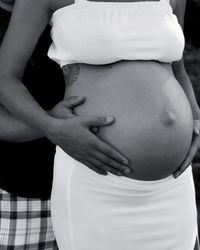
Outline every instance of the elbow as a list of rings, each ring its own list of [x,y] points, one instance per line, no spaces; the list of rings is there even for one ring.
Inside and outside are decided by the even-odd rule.
[[[1,74],[0,72],[0,102],[1,104],[6,106],[6,102],[9,100],[8,95],[14,96],[13,95],[15,91],[16,86],[20,83],[21,83],[16,76],[9,74]],[[10,98],[12,98],[11,96]]]
[[[8,86],[9,82],[11,82],[12,81],[14,77],[11,75],[0,72],[0,92],[2,92],[2,88],[3,90],[5,85],[5,87]]]
[[[0,140],[10,142],[22,142],[23,140],[23,139],[20,134],[12,129],[7,128],[9,129],[4,130],[6,129],[1,129],[0,132]]]
[[[5,69],[4,67],[0,67],[0,85],[4,84],[5,82],[5,84],[9,82],[14,80],[15,81],[21,81],[23,77],[24,72],[22,72],[18,70],[14,69],[16,70],[9,68],[11,69]]]
[[[0,85],[4,84],[5,82],[5,84],[13,80],[20,80],[20,78],[13,74],[9,74],[4,72],[0,72]]]

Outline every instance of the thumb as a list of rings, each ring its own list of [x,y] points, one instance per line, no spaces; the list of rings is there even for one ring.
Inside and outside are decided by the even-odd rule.
[[[62,101],[64,102],[62,102],[64,106],[71,109],[75,107],[84,103],[86,99],[85,97],[76,96],[72,96],[70,97],[69,97],[64,100]]]
[[[92,126],[106,126],[112,124],[114,121],[114,117],[108,116],[92,116],[90,117],[84,117],[83,123],[87,126],[91,127]]]

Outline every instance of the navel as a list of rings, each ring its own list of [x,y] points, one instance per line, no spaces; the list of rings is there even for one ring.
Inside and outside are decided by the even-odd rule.
[[[164,110],[161,115],[161,120],[164,125],[169,126],[173,126],[171,125],[175,124],[176,120],[176,116],[173,112],[168,110]]]

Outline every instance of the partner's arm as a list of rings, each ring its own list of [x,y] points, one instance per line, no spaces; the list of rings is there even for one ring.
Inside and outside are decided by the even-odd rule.
[[[193,88],[190,80],[189,77],[186,72],[183,59],[182,60],[178,62],[174,62],[172,65],[173,71],[176,78],[182,87],[186,94],[190,103],[193,114],[194,122],[193,130],[193,134],[194,134],[190,149],[186,158],[184,161],[174,174],[175,177],[178,177],[191,163],[197,152],[200,148],[200,111],[198,106]],[[184,23],[184,19],[186,3],[186,0],[177,0],[177,4],[175,8],[175,13],[181,26],[182,26],[183,29]]]
[[[0,139],[2,140],[9,141],[13,141],[17,142],[26,141],[30,140],[37,139],[44,136],[43,134],[36,129],[35,129],[19,120],[8,111],[1,105],[0,108]],[[3,67],[3,63],[1,64],[1,68]]]
[[[39,131],[29,126],[17,119],[9,112],[2,106],[0,106],[0,140],[15,142],[19,142],[28,141],[40,138],[44,136],[41,132],[40,134]]]
[[[45,134],[51,141],[60,146],[63,150],[74,158],[80,161],[92,169],[99,173],[104,174],[108,171],[116,174],[123,173],[127,168],[128,160],[116,150],[101,140],[93,133],[89,129],[89,127],[98,126],[106,126],[112,124],[113,119],[110,120],[98,115],[94,117],[83,117],[72,115],[67,119],[56,119],[51,116],[41,108],[21,82],[25,67],[31,55],[42,32],[49,21],[53,7],[51,5],[51,1],[47,0],[16,0],[10,24],[0,50],[0,99],[3,105],[13,114],[24,122]],[[95,165],[90,162],[96,162]]]
[[[17,0],[15,4],[12,17],[10,23],[0,50],[0,99],[3,105],[12,113],[21,119],[26,123],[42,131],[42,127],[46,125],[47,120],[49,120],[48,114],[41,108],[21,82],[25,67],[37,43],[39,38],[47,24],[49,20],[50,10],[47,9],[49,5],[47,0],[37,0],[33,1],[29,0],[25,1],[21,0]]]
[[[36,129],[35,129],[19,120],[3,107],[3,105],[0,105],[0,140],[10,141],[19,142],[31,140],[40,138],[40,137],[44,136],[43,134]],[[3,65],[4,64],[0,64],[2,68]]]
[[[0,106],[0,140],[15,142],[23,142],[41,138],[45,136],[45,135],[38,131],[38,130],[31,127],[15,117],[9,112],[1,105]],[[79,105],[83,104],[84,100],[84,98],[80,97],[70,97],[60,102],[56,105],[50,110],[48,112],[51,116],[62,119],[68,118],[71,114],[72,116],[73,109]]]

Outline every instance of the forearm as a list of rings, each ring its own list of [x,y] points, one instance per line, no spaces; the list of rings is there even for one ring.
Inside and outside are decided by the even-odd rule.
[[[0,140],[16,142],[23,142],[32,140],[42,138],[44,135],[37,130],[29,126],[22,122],[17,119],[2,106],[0,106]]]
[[[190,80],[187,74],[183,75],[185,76],[181,76],[179,77],[181,78],[177,79],[180,83],[186,94],[190,103],[193,114],[194,119],[200,119],[200,110],[196,100],[195,94]]]
[[[31,95],[30,93],[21,82],[27,63],[37,44],[39,38],[50,20],[51,14],[51,1],[46,0],[44,1],[37,0],[37,1],[26,0],[28,1],[18,0],[15,3],[10,23],[0,49],[0,101],[6,109],[18,119],[29,125],[42,133],[44,133],[51,122],[53,118],[44,110],[40,106]]]
[[[189,77],[186,72],[184,66],[183,62],[179,63],[181,64],[175,63],[173,68],[175,77],[182,87],[190,103],[193,114],[194,119],[200,119],[200,110],[197,102],[192,84]]]
[[[24,123],[29,125],[39,131],[40,135],[41,133],[42,135],[47,128],[53,118],[44,110],[39,106],[39,105],[34,99],[25,87],[20,81],[14,78],[10,77],[2,77],[1,75],[0,80],[0,98],[1,102],[5,108],[9,110],[13,115],[23,121]]]

